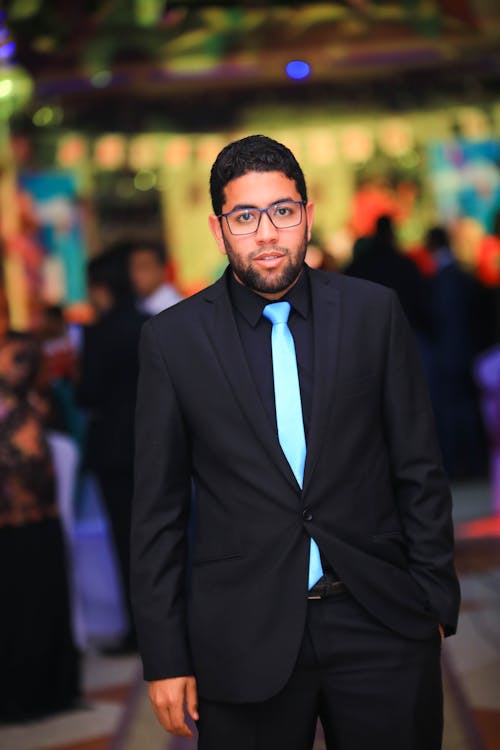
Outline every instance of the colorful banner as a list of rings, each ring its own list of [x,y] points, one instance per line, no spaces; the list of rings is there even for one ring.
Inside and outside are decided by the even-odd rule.
[[[44,266],[44,296],[47,303],[67,306],[83,301],[85,297],[85,252],[79,207],[76,177],[72,173],[56,172],[21,175],[20,181],[22,188],[30,193],[34,201],[40,241],[47,253],[47,257]]]
[[[498,166],[500,159],[500,142],[496,140],[479,141],[459,139],[453,141],[432,143],[427,146],[430,178],[439,214],[446,225],[451,225],[461,218],[475,219],[489,235],[494,229],[495,217],[500,210],[500,173]]]

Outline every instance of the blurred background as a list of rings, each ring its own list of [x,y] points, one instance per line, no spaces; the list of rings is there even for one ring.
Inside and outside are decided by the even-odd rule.
[[[46,706],[15,698],[9,671],[0,696],[0,747],[10,750],[93,750],[167,746],[167,738],[155,732],[144,701],[126,592],[133,417],[139,329],[146,317],[214,282],[226,265],[207,231],[209,169],[219,150],[232,139],[261,132],[289,145],[303,167],[317,215],[307,262],[324,270],[372,279],[396,289],[413,328],[429,386],[444,463],[453,486],[458,563],[464,594],[460,633],[445,646],[447,748],[500,748],[500,627],[500,56],[500,9],[497,0],[347,0],[343,2],[108,0],[4,0],[0,13],[0,491],[1,596],[13,614],[0,633],[0,654],[14,673],[27,677],[23,657],[42,617],[47,640],[40,633],[35,649],[46,656],[37,668],[41,687],[60,665],[60,677]],[[33,481],[33,444],[21,442],[27,423],[36,436],[38,476],[53,477],[52,488]],[[31,571],[55,543],[61,550],[34,585]],[[68,598],[63,614],[46,604]]]

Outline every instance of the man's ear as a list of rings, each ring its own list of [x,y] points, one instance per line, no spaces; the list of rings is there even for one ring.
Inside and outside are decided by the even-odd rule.
[[[314,214],[314,203],[310,201],[307,202],[305,207],[307,222],[308,231],[308,235],[307,240],[310,241],[311,237],[311,233],[313,224]]]
[[[214,213],[208,217],[209,228],[218,246],[219,251],[223,254],[226,254],[226,250],[224,240],[221,223],[218,217]]]

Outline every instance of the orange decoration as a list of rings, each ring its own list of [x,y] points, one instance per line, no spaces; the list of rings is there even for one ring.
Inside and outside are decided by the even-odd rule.
[[[364,162],[368,160],[373,156],[374,150],[374,145],[372,135],[368,129],[360,126],[353,126],[345,129],[341,136],[341,140],[342,152],[344,156],[348,161],[356,163]]]
[[[163,160],[165,164],[171,167],[178,167],[184,165],[187,161],[190,155],[190,143],[188,139],[183,137],[176,138],[173,138],[166,146],[163,152]]]
[[[396,118],[392,118],[382,123],[380,130],[380,144],[383,150],[389,155],[394,157],[398,157],[408,153],[412,148],[414,144],[414,139],[412,130],[410,125],[402,119]]]
[[[136,137],[132,139],[129,145],[129,162],[131,167],[135,170],[151,169],[157,166],[157,139],[153,136],[146,135]]]
[[[96,140],[94,156],[97,166],[103,169],[108,169],[112,170],[121,167],[125,161],[125,140],[122,136],[116,135],[106,135]]]
[[[87,148],[85,140],[78,136],[69,136],[60,142],[57,156],[57,160],[60,165],[64,167],[71,167],[80,164],[86,156]]]
[[[500,284],[500,240],[497,236],[488,235],[483,237],[480,242],[478,250],[476,274],[480,281],[489,286],[496,286]]]

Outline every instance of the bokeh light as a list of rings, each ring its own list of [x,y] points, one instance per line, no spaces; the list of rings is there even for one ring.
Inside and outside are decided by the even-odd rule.
[[[289,78],[296,80],[302,80],[306,78],[310,75],[311,71],[311,67],[307,62],[298,60],[294,60],[289,62],[286,66],[286,72]]]

